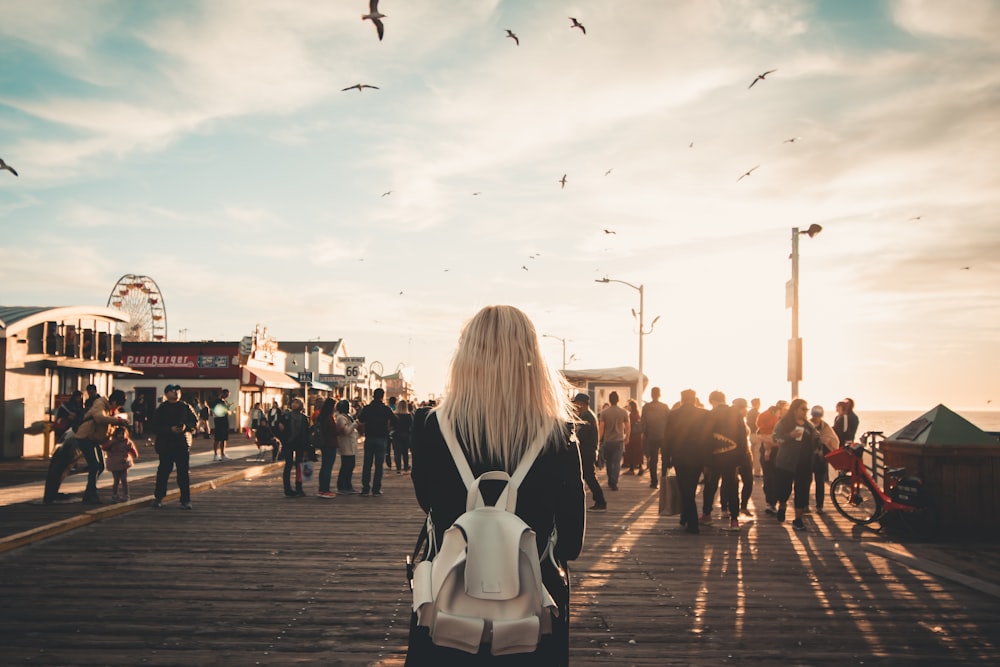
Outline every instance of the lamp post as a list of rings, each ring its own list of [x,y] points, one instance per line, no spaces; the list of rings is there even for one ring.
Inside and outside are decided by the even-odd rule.
[[[786,307],[791,307],[791,338],[788,345],[788,379],[791,384],[791,399],[798,398],[799,383],[802,379],[802,340],[799,336],[799,236],[804,233],[811,238],[818,234],[822,229],[821,225],[812,223],[807,230],[800,231],[797,227],[792,228],[791,278],[786,287]]]
[[[558,336],[547,334],[542,334],[542,337],[546,337],[551,338],[558,340],[562,343],[562,370],[565,371],[567,363],[566,354],[566,347],[567,339]]]
[[[609,283],[613,282],[623,284],[639,292],[639,310],[637,315],[633,309],[633,314],[637,316],[639,324],[638,374],[637,383],[636,401],[641,406],[642,402],[643,388],[643,336],[653,332],[653,328],[660,317],[658,316],[652,321],[648,333],[644,328],[644,285],[635,285],[626,281],[605,277],[601,279],[595,279],[595,282],[602,283]]]

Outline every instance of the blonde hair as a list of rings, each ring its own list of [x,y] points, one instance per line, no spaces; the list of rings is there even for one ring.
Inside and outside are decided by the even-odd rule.
[[[550,371],[541,354],[538,338],[531,320],[520,310],[508,304],[484,307],[464,327],[452,360],[445,397],[436,411],[439,420],[447,422],[460,441],[466,444],[472,462],[495,462],[511,473],[528,447],[538,435],[545,435],[547,445],[553,442],[552,436],[575,418],[569,398],[569,388],[564,379]]]

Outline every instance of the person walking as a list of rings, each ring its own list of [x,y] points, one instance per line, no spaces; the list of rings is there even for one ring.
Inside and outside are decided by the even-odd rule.
[[[748,440],[750,444],[752,459],[752,469],[755,477],[762,477],[763,473],[761,466],[762,448],[757,426],[757,419],[760,413],[761,398],[755,397],[750,400],[750,408],[745,418],[746,423],[749,431]]]
[[[308,418],[303,411],[303,403],[301,399],[295,398],[291,400],[289,412],[285,415],[281,425],[281,439],[282,443],[281,456],[285,461],[282,477],[285,497],[306,497],[303,487],[302,472],[302,462],[308,445],[310,426]],[[291,479],[291,472],[295,469],[295,485],[293,490]]]
[[[712,391],[709,397],[709,403],[713,406],[710,412],[711,436],[711,456],[708,465],[721,480],[721,491],[722,503],[729,516],[728,530],[738,531],[740,509],[737,476],[738,467],[743,462],[748,445],[746,428],[741,411],[726,404],[725,394],[720,391]],[[742,409],[746,408],[745,400],[742,400]],[[707,501],[710,507],[712,501]]]
[[[619,398],[617,391],[612,391],[609,395],[609,404],[599,415],[599,439],[601,451],[601,455],[605,462],[609,488],[613,491],[617,491],[623,457],[624,443],[628,440],[630,433],[630,424],[628,412],[618,406]]]
[[[122,424],[123,416],[118,414],[126,399],[124,391],[116,389],[106,398],[96,394],[92,403],[77,431],[76,440],[88,466],[88,479],[83,498],[84,504],[102,504],[97,492],[97,482],[99,475],[105,470],[103,453],[100,444],[108,440],[115,427]]]
[[[595,468],[598,448],[598,430],[597,418],[590,409],[590,398],[588,394],[580,392],[572,400],[577,415],[576,434],[580,453],[583,479],[591,493],[593,504],[589,509],[593,511],[603,511],[607,509],[606,499],[597,477]]]
[[[664,467],[674,466],[676,472],[681,501],[680,525],[689,533],[699,534],[699,515],[696,497],[698,481],[708,460],[706,447],[710,428],[708,412],[698,406],[698,400],[694,389],[682,390],[680,404],[670,411],[665,433]]]
[[[814,452],[819,445],[818,433],[810,421],[808,403],[803,399],[797,398],[792,401],[788,412],[778,422],[774,429],[773,438],[778,445],[778,451],[774,458],[777,477],[777,488],[778,504],[776,510],[777,521],[782,522],[786,519],[786,506],[794,487],[794,505],[795,517],[792,524],[795,530],[804,531],[803,515],[808,507]]]
[[[180,507],[187,510],[192,509],[190,497],[190,449],[193,436],[198,424],[198,418],[194,408],[181,399],[181,387],[176,384],[168,384],[165,388],[164,400],[154,413],[152,425],[156,436],[155,450],[159,458],[156,476],[153,507],[160,508],[167,493],[167,485],[171,473],[176,467],[176,479],[180,494]]]
[[[813,405],[810,411],[810,421],[817,432],[820,446],[815,449],[812,472],[815,485],[815,493],[816,509],[818,513],[822,513],[824,509],[825,491],[828,480],[829,465],[825,457],[840,446],[839,438],[832,428],[824,419],[824,408],[820,405]]]
[[[341,461],[337,482],[337,492],[343,495],[353,495],[357,493],[353,486],[352,477],[356,462],[356,453],[358,441],[357,423],[350,414],[350,401],[341,399],[337,404],[336,411],[336,421],[338,429],[338,449]]]
[[[392,440],[397,474],[402,474],[411,471],[410,454],[411,432],[413,421],[413,417],[408,400],[400,399],[397,403],[395,411],[398,422],[393,431]]]
[[[389,431],[399,423],[395,414],[383,401],[385,391],[378,387],[373,393],[372,401],[364,407],[358,415],[358,420],[362,425],[365,438],[364,447],[364,456],[361,481],[362,485],[361,496],[366,498],[370,495],[377,497],[382,495],[381,490],[384,464],[387,450]],[[374,465],[374,479],[371,473]]]
[[[658,488],[658,464],[664,444],[665,431],[670,409],[666,404],[660,402],[661,391],[660,387],[653,387],[650,391],[652,400],[643,406],[641,414],[641,422],[643,426],[643,446],[650,475],[649,487],[654,489]],[[664,476],[666,471],[664,465]]]
[[[227,461],[231,459],[226,454],[226,447],[228,442],[229,432],[229,415],[233,406],[227,401],[230,394],[229,389],[223,389],[220,394],[218,399],[212,407],[212,413],[214,417],[213,430],[213,461]]]
[[[134,443],[129,437],[127,428],[123,425],[115,427],[112,437],[100,446],[106,454],[106,467],[113,475],[113,483],[112,502],[129,502],[128,469],[134,466],[135,460],[139,457],[139,453]]]
[[[754,462],[753,449],[750,440],[750,430],[748,425],[749,413],[746,398],[737,398],[732,401],[731,406],[738,413],[743,429],[747,432],[746,444],[740,457],[737,471],[740,484],[740,503],[739,514],[745,516],[752,517],[753,515],[748,506],[754,487]]]
[[[140,393],[130,406],[132,414],[133,433],[137,436],[143,436],[145,424],[148,416],[147,411],[148,407],[145,402],[145,395]]]
[[[774,459],[778,445],[774,442],[773,433],[776,424],[788,411],[788,401],[780,400],[759,415],[756,422],[761,443],[761,455],[762,480],[765,499],[765,513],[775,516],[777,499],[777,475],[774,464]]]
[[[623,461],[623,467],[628,467],[623,474],[642,475],[645,471],[643,465],[644,458],[642,424],[638,404],[634,399],[630,399],[625,406],[629,416],[629,423],[630,433],[625,445]]]
[[[317,419],[317,423],[320,429],[321,437],[321,444],[320,449],[322,462],[319,473],[317,497],[328,499],[336,498],[336,493],[330,490],[331,478],[338,449],[338,430],[335,414],[336,402],[331,398],[326,398],[321,406]]]
[[[474,476],[497,470],[512,474],[526,454],[541,442],[541,449],[517,490],[515,513],[533,530],[539,555],[545,552],[553,534],[559,535],[550,555],[540,561],[541,580],[555,602],[557,611],[544,619],[552,632],[543,632],[534,651],[500,657],[504,665],[513,660],[520,667],[569,665],[570,598],[568,562],[576,559],[582,548],[585,529],[585,497],[579,448],[570,438],[569,424],[575,420],[563,380],[547,368],[533,324],[523,312],[509,305],[483,307],[464,327],[449,372],[448,391],[437,410],[421,409],[415,416],[412,443],[412,480],[419,506],[433,518],[435,544],[441,544],[444,533],[465,510],[468,493],[443,432],[447,432],[467,460]],[[477,655],[433,644],[426,627],[417,625],[416,614],[412,614],[406,665],[493,664],[497,661],[484,646]],[[499,483],[486,490],[487,502],[493,503],[504,487]]]

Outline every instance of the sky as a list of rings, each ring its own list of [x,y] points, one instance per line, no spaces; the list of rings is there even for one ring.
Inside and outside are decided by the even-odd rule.
[[[638,365],[638,286],[643,286],[644,372],[671,403],[685,387],[773,401],[790,396],[786,367],[791,318],[785,299],[793,230],[821,224],[821,234],[800,237],[800,335],[804,339],[802,397],[828,407],[850,395],[861,409],[995,409],[1000,403],[1000,9],[997,1],[865,0],[651,0],[647,1],[381,0],[385,37],[379,41],[363,0],[224,0],[159,3],[106,0],[0,0],[0,155],[20,176],[0,170],[0,306],[104,305],[120,275],[149,275],[163,292],[170,340],[238,340],[261,324],[278,340],[343,339],[349,353],[391,369],[410,367],[418,395],[439,394],[463,323],[486,304],[512,303],[533,318],[547,362],[575,370]]]

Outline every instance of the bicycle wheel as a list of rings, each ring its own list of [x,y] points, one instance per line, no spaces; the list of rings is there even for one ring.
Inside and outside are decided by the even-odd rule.
[[[831,483],[830,494],[833,504],[842,515],[851,521],[858,524],[868,524],[877,519],[882,511],[881,499],[869,485],[866,480],[861,480],[856,489],[851,475],[841,475]]]

